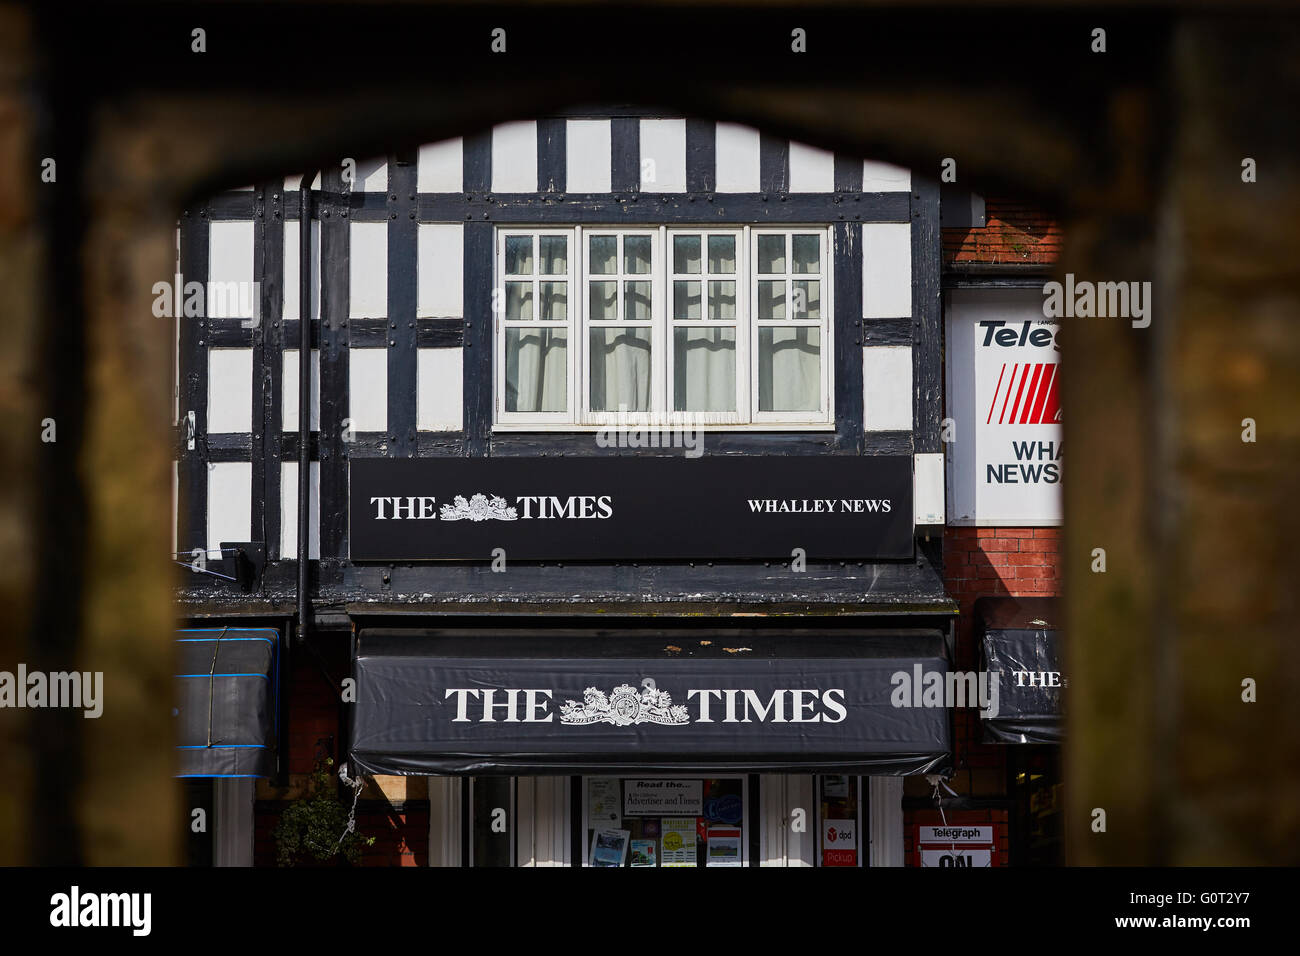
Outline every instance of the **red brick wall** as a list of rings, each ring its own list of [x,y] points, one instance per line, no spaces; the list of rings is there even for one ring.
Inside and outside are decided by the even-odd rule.
[[[1059,224],[1046,212],[1026,202],[989,196],[986,200],[986,227],[972,229],[948,228],[942,230],[944,263],[1046,264],[1056,262],[1062,245],[1062,234]]]
[[[977,598],[989,596],[1042,597],[1059,596],[1061,579],[1059,528],[996,528],[950,527],[945,530],[944,551],[944,576],[946,589],[959,604],[960,612],[957,623],[955,670],[977,670],[978,655],[974,637],[974,605]],[[962,796],[1000,796],[1005,794],[1006,746],[980,743],[981,731],[977,710],[962,707],[955,712],[954,760],[957,776],[949,785]]]
[[[294,646],[281,688],[281,713],[287,717],[288,755],[288,773],[293,774],[309,774],[313,768],[319,741],[329,741],[328,752],[337,758],[339,747],[339,717],[341,701],[339,693],[326,678],[311,652],[304,648]],[[339,681],[350,674],[346,640],[333,635],[312,637],[328,671],[330,681]]]
[[[969,615],[977,598],[987,596],[1045,597],[1058,595],[1061,577],[1059,558],[1060,528],[994,528],[950,527],[945,530],[944,553],[944,576],[947,590],[960,603],[963,620],[970,625]]]
[[[409,804],[400,812],[382,804],[357,809],[357,828],[362,833],[376,838],[375,844],[363,851],[362,866],[382,866],[423,867],[428,865],[428,855],[430,816],[428,804],[416,805]]]
[[[978,670],[979,655],[975,645],[975,601],[982,597],[1056,597],[1061,591],[1061,528],[946,528],[944,534],[944,584],[961,610],[957,619],[957,659],[952,663],[956,670]],[[962,797],[1006,797],[1006,745],[982,743],[978,710],[963,707],[954,714],[953,762],[956,773],[948,785]],[[1006,828],[1006,810],[948,812],[949,822],[968,823],[1000,822]],[[905,813],[909,851],[906,864],[914,865],[914,826],[931,821],[926,816],[931,810],[911,810]],[[1005,866],[1005,839],[999,842]],[[960,816],[968,813],[985,814],[980,818]],[[936,811],[932,823],[942,822]],[[996,822],[984,817],[995,813]]]

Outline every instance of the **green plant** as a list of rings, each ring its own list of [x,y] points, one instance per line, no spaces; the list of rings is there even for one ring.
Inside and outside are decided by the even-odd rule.
[[[363,847],[373,845],[375,837],[365,837],[355,829],[349,829],[349,811],[337,797],[337,787],[331,769],[334,762],[331,757],[318,754],[303,795],[284,809],[273,832],[277,848],[277,863],[281,866],[294,866],[306,856],[318,861],[329,861],[341,857],[351,865],[360,860]]]

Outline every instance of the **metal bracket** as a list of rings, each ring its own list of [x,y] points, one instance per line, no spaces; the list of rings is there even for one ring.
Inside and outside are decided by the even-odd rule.
[[[266,545],[262,542],[221,542],[223,570],[226,570],[239,585],[242,593],[249,593],[259,584],[266,564]]]

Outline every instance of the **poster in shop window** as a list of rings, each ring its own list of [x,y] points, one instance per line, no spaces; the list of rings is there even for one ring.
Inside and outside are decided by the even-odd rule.
[[[701,780],[629,780],[624,784],[624,816],[648,816],[661,817],[667,815],[699,814],[702,809],[703,784]]]
[[[661,823],[661,848],[660,867],[697,867],[696,832],[696,820],[693,816],[685,818],[662,818]]]
[[[619,801],[620,791],[618,778],[593,778],[588,781],[588,819],[592,827],[620,828],[622,822],[619,810]]]
[[[630,866],[634,868],[645,867],[657,867],[657,845],[654,839],[636,839],[631,841],[631,853]]]
[[[706,867],[742,867],[741,843],[742,833],[740,828],[714,826],[707,829],[706,844]]]
[[[947,416],[954,428],[946,443],[949,520],[956,525],[1057,525],[1063,518],[1061,484],[1063,470],[1060,325],[1043,317],[1043,292],[1039,288],[1003,290],[957,290],[950,294],[947,327]]]
[[[618,829],[599,829],[594,832],[590,857],[590,865],[594,867],[623,867],[627,855],[630,831]]]
[[[856,866],[857,860],[856,834],[857,830],[856,821],[843,819],[827,819],[822,821],[822,836],[823,866]]]

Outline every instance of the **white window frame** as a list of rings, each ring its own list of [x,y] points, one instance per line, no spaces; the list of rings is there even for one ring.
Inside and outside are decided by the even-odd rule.
[[[830,252],[832,233],[829,227],[790,227],[750,229],[750,300],[753,310],[748,322],[752,338],[750,375],[751,419],[757,424],[810,424],[834,419],[831,367],[834,361],[833,324],[834,307],[830,279],[832,258]],[[796,411],[761,411],[759,407],[759,334],[761,328],[817,328],[820,332],[820,377],[819,408],[818,412]],[[780,279],[785,280],[787,317],[782,319],[758,319],[758,282]],[[797,319],[793,317],[793,284],[801,274],[820,282],[819,319]],[[759,275],[757,246],[760,236],[779,235],[786,237],[786,272],[779,274]],[[820,271],[817,275],[793,273],[793,237],[798,234],[815,234],[819,236]]]
[[[581,243],[580,269],[581,299],[575,320],[581,345],[579,424],[597,427],[616,424],[644,425],[652,423],[663,406],[664,320],[666,313],[663,274],[663,228],[650,226],[643,228],[579,228],[575,230]],[[650,410],[645,412],[593,411],[590,407],[590,334],[593,329],[612,328],[647,328],[651,331],[651,350]],[[649,323],[624,321],[625,283],[631,281],[651,281],[651,311]],[[588,315],[590,283],[597,281],[614,281],[617,286],[616,320],[591,320]],[[606,275],[595,275],[590,272],[590,238],[616,236],[616,272]],[[651,241],[651,261],[649,274],[625,273],[624,240],[628,237],[648,237]]]
[[[742,824],[741,849],[742,853],[741,868],[751,867],[750,844],[750,828],[758,823],[751,819],[750,804],[749,775],[744,773],[714,773],[702,771],[697,773],[638,774],[591,774],[581,776],[581,847],[582,851],[581,866],[590,867],[590,851],[588,831],[592,829],[589,820],[589,780],[612,777],[620,780],[719,779],[739,779],[742,783]],[[658,860],[656,868],[662,868],[662,862]]]
[[[686,424],[710,431],[833,431],[836,426],[833,385],[835,372],[833,261],[833,228],[825,223],[763,227],[720,223],[683,226],[650,225],[549,227],[538,226],[498,227],[495,246],[494,295],[500,301],[494,311],[494,432],[592,432],[613,426],[669,427]],[[737,236],[737,344],[737,400],[735,413],[678,412],[672,409],[674,328],[697,324],[692,321],[679,322],[672,317],[673,268],[672,241],[677,234],[702,236],[701,315],[707,315],[707,235]],[[644,413],[594,412],[590,410],[589,336],[592,328],[613,327],[613,321],[592,325],[589,319],[589,235],[618,235],[618,273],[611,277],[619,283],[619,305],[622,309],[623,282],[631,277],[623,273],[623,236],[650,235],[652,240],[651,376],[651,411]],[[757,320],[757,236],[787,235],[787,250],[792,250],[792,235],[810,233],[820,236],[820,274],[821,302],[819,319]],[[568,406],[564,412],[506,412],[505,407],[505,341],[507,328],[530,327],[565,328],[568,340],[567,370]],[[818,327],[821,337],[819,411],[758,411],[758,329],[765,326]],[[540,315],[539,236],[560,235],[568,237],[568,315],[565,323],[542,323],[540,319],[505,320],[505,281],[522,281],[503,275],[507,236],[533,236],[534,271],[533,275],[534,315]],[[791,309],[794,275],[786,271],[787,307]],[[711,323],[702,318],[697,325],[705,327]]]
[[[666,358],[668,363],[665,378],[665,414],[670,423],[741,426],[750,424],[750,392],[748,385],[749,314],[748,247],[744,227],[714,228],[702,225],[696,228],[677,228],[666,230],[665,259]],[[732,328],[736,332],[735,412],[694,412],[673,408],[675,373],[675,337],[677,328]],[[708,286],[711,281],[733,281],[736,289],[736,318],[730,321],[708,319]],[[736,267],[735,274],[710,273],[708,269],[708,239],[712,236],[728,236],[734,238]],[[674,300],[677,281],[696,281],[701,285],[701,319],[684,321],[675,317]],[[701,272],[696,275],[676,272],[674,254],[675,238],[697,236],[701,242]]]
[[[564,228],[544,228],[527,227],[515,229],[499,229],[497,233],[496,254],[497,281],[494,287],[495,354],[494,359],[494,403],[496,424],[505,425],[516,424],[556,426],[564,430],[571,429],[579,384],[576,379],[576,362],[580,344],[575,339],[575,292],[582,292],[578,285],[579,271],[575,262],[575,230]],[[564,329],[568,338],[566,381],[568,398],[566,410],[559,412],[511,412],[506,410],[505,374],[507,328],[539,328]],[[568,240],[567,259],[568,304],[565,322],[541,321],[540,317],[540,283],[544,280],[540,273],[540,239],[544,236],[563,236]],[[507,278],[504,272],[506,238],[530,235],[533,245],[533,274],[529,277]],[[526,279],[532,281],[532,320],[510,320],[505,317],[506,283]]]

